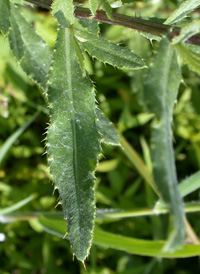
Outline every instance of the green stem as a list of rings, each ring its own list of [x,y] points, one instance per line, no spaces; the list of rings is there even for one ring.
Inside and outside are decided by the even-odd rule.
[[[97,10],[96,15],[97,16],[92,17],[92,15],[89,9],[84,8],[80,7],[76,7],[75,10],[75,16],[79,18],[88,19],[100,22],[114,25],[118,25],[137,30],[146,33],[154,35],[158,37],[163,37],[161,36],[165,35],[170,32],[172,26],[167,25],[153,21],[140,18],[136,17],[132,17],[120,14],[114,13],[112,15],[114,20],[110,20],[107,16],[105,12],[101,10]],[[43,8],[50,9],[52,2],[52,0],[24,0],[27,2],[32,3],[38,6]],[[200,46],[200,35],[198,34],[191,37],[186,41],[185,42],[187,43],[196,45]],[[174,27],[171,33],[171,38],[175,37],[175,36],[179,35],[180,31],[180,28]]]

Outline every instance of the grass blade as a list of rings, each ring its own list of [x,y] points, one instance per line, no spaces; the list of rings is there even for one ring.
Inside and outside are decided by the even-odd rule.
[[[39,112],[38,112],[34,114],[29,121],[15,131],[5,142],[0,149],[0,165],[1,167],[4,158],[11,147],[14,143],[20,136],[31,124],[36,118],[38,116]]]
[[[95,229],[94,234],[94,244],[102,246],[109,248],[113,248],[118,250],[122,250],[129,253],[142,256],[153,256],[164,258],[181,258],[197,256],[200,254],[200,246],[191,244],[186,245],[179,250],[172,254],[165,252],[161,252],[165,243],[164,241],[156,241],[137,239],[114,234],[110,233],[97,229]],[[53,235],[63,238],[65,231],[65,222],[61,220],[59,221],[47,217],[43,215],[38,218],[39,222],[45,231]]]
[[[30,195],[30,196],[11,206],[1,209],[0,210],[0,221],[2,217],[2,216],[8,214],[9,214],[19,209],[27,204],[31,201],[37,196],[34,195]]]

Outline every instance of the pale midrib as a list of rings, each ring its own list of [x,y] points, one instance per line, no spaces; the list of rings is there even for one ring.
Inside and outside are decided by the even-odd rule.
[[[78,184],[77,186],[78,178],[78,168],[77,170],[78,163],[77,158],[78,160],[77,153],[77,145],[76,130],[75,117],[74,113],[75,113],[74,105],[74,101],[72,89],[71,67],[70,62],[71,58],[70,57],[71,52],[69,51],[71,50],[70,46],[70,31],[69,29],[65,29],[65,43],[66,61],[67,79],[69,91],[70,103],[71,108],[72,112],[72,122],[73,142],[73,166],[75,182],[75,187],[77,203],[78,207],[79,221],[79,233],[81,237],[81,235],[80,226],[81,228],[80,221],[80,205],[79,201]],[[72,101],[72,105],[71,103]]]

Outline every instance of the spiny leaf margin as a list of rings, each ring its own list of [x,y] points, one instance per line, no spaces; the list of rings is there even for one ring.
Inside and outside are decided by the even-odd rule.
[[[48,97],[50,109],[51,121],[48,131],[47,138],[47,152],[49,157],[50,171],[54,179],[55,186],[59,191],[65,217],[67,220],[69,236],[73,251],[76,257],[83,262],[88,255],[91,244],[93,234],[95,211],[94,188],[94,172],[97,162],[97,158],[100,152],[100,136],[96,125],[95,104],[95,92],[91,81],[87,76],[82,79],[82,73],[78,63],[75,50],[73,46],[73,40],[69,29],[60,28],[58,34],[55,51],[53,57],[53,63],[49,74]]]

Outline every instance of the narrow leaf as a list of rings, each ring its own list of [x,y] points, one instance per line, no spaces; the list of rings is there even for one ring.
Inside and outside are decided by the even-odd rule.
[[[2,217],[2,216],[13,212],[19,209],[27,204],[31,201],[37,196],[34,195],[30,195],[30,196],[22,200],[11,206],[1,209],[0,210],[0,221]]]
[[[194,10],[198,7],[200,6],[200,1],[198,0],[187,0],[183,2],[178,9],[174,11],[170,17],[165,21],[165,24],[173,24],[179,21],[185,17],[186,15]]]
[[[54,16],[55,16],[60,25],[64,27],[68,27],[71,25],[73,25],[75,19],[74,14],[74,8],[73,1],[71,0],[54,0],[52,7],[52,12]]]
[[[98,10],[98,4],[99,6],[98,0],[89,0],[89,6],[93,16],[95,16],[96,12],[97,8]]]
[[[172,254],[165,252],[160,252],[165,244],[165,241],[159,241],[145,240],[133,238],[106,232],[106,231],[95,229],[94,234],[94,244],[102,246],[109,248],[113,248],[118,250],[122,250],[129,253],[142,256],[150,256],[164,258],[181,258],[197,256],[200,254],[200,246],[198,245],[189,244],[184,246],[179,250]],[[53,235],[63,238],[65,231],[65,222],[60,220],[52,219],[46,216],[41,216],[37,219],[45,231]]]
[[[179,35],[173,38],[172,43],[172,44],[176,44],[181,42],[185,42],[187,40],[192,36],[200,32],[200,19],[198,20],[197,20],[187,25],[182,28],[181,27],[181,31]]]
[[[20,136],[31,124],[36,118],[38,116],[39,112],[38,112],[32,116],[31,119],[19,128],[7,139],[0,149],[0,167],[1,165],[3,160],[9,150],[14,143]]]
[[[9,34],[10,44],[11,48],[13,52],[23,69],[33,80],[44,88],[45,88],[46,84],[46,77],[49,70],[51,60],[51,56],[50,51],[43,40],[38,36],[34,30],[26,21],[16,8],[12,4],[11,9],[11,25],[12,29]]]
[[[171,129],[173,109],[181,80],[181,76],[175,53],[167,38],[163,38],[160,43],[157,52],[154,56],[151,64],[144,88],[144,96],[146,105],[149,111],[155,113],[158,119],[158,121],[153,128],[152,137],[152,149],[153,171],[156,184],[166,203],[169,204],[172,215],[173,229],[170,235],[167,243],[165,247],[165,251],[173,251],[181,247],[185,239],[184,218],[183,206],[180,194],[178,189],[174,155],[173,146],[173,139]]]
[[[180,55],[183,59],[186,64],[188,65],[190,69],[200,74],[200,55],[194,52],[188,48],[183,44],[179,43],[181,44],[178,44],[174,45],[176,49]]]
[[[9,0],[0,0],[0,29],[5,36],[8,32],[10,27],[10,4]]]
[[[79,29],[75,33],[82,43],[85,50],[93,57],[103,62],[122,69],[133,69],[131,70],[146,68],[144,61],[138,56],[133,53],[130,49],[122,47],[116,44],[110,42],[102,38],[96,36],[92,34]]]
[[[83,78],[81,70],[78,63],[72,37],[69,29],[59,29],[55,52],[53,58],[53,67],[49,75],[49,80],[48,95],[50,107],[51,121],[48,131],[47,140],[47,150],[49,158],[50,171],[54,179],[55,188],[58,188],[60,195],[65,217],[68,225],[69,237],[72,247],[74,253],[79,260],[84,261],[88,255],[91,244],[93,232],[95,212],[94,189],[94,172],[97,162],[97,157],[100,151],[100,138],[96,124],[95,105],[95,95],[92,83],[88,77]]]
[[[118,134],[111,122],[108,120],[98,108],[96,108],[97,124],[98,129],[102,137],[102,143],[108,144],[109,145],[120,146],[120,143]]]

